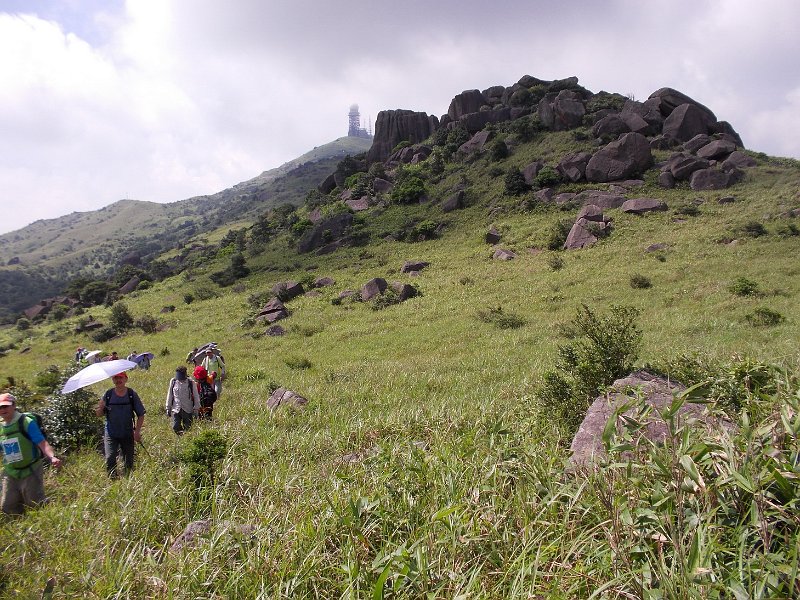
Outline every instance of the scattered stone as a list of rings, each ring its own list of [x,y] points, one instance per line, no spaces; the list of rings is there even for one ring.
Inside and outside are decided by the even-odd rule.
[[[273,325],[266,330],[266,335],[273,337],[277,337],[285,335],[285,330],[282,326],[278,325]]]
[[[501,238],[500,234],[494,226],[491,226],[489,230],[485,236],[485,242],[488,244],[495,244],[499,242]]]
[[[359,212],[364,211],[369,209],[369,196],[363,196],[357,199],[350,199],[345,201],[345,203],[349,208],[355,212]]]
[[[272,294],[278,298],[282,298],[284,301],[288,301],[303,294],[304,290],[302,284],[293,281],[276,283],[271,290]]]
[[[361,291],[361,297],[362,301],[368,301],[374,297],[382,294],[386,289],[388,284],[384,278],[373,278],[362,286]]]
[[[626,201],[622,206],[623,212],[637,214],[642,214],[653,211],[667,211],[667,205],[663,200],[651,198],[634,198]]]
[[[691,189],[696,191],[703,190],[714,190],[727,188],[741,180],[742,172],[737,169],[729,171],[723,171],[712,168],[707,168],[695,171],[690,178],[690,185]]]
[[[401,268],[401,273],[410,273],[419,272],[431,264],[425,261],[406,261]]]
[[[442,204],[442,208],[443,212],[451,212],[455,210],[460,209],[464,207],[464,203],[465,193],[463,190],[458,190],[446,199]]]
[[[577,152],[579,153],[570,154],[564,157],[556,166],[556,170],[566,179],[572,182],[577,182],[584,179],[587,164],[591,158],[590,154],[586,152]]]
[[[256,321],[265,320],[270,323],[289,317],[289,314],[283,303],[276,297],[270,300],[259,312],[256,317]]]
[[[338,298],[342,300],[348,298],[353,297],[356,293],[356,291],[348,289],[346,289],[339,293]]]
[[[273,410],[282,405],[297,407],[301,407],[307,404],[308,400],[295,392],[279,386],[271,395],[267,401],[267,407],[272,410]]]
[[[754,167],[758,164],[755,159],[741,151],[736,150],[729,155],[722,164],[722,169],[726,171],[737,169]]]
[[[403,302],[417,295],[417,289],[413,286],[407,283],[399,282],[392,282],[391,287],[397,295],[400,302]]]
[[[718,203],[721,204],[726,204],[735,202],[735,197],[733,196],[726,196],[719,198]]]
[[[169,553],[177,553],[195,546],[198,544],[200,538],[211,533],[212,527],[212,523],[211,519],[203,519],[205,520],[194,521],[189,523],[184,530],[176,539],[169,549]],[[248,524],[235,524],[233,521],[219,521],[218,528],[246,537],[253,536],[256,530],[256,526]]]
[[[666,171],[660,173],[658,177],[657,182],[659,186],[665,189],[673,189],[676,183],[675,178],[670,171]]]
[[[335,284],[335,280],[329,277],[325,276],[323,277],[319,277],[314,280],[312,287],[317,288],[331,286]]]
[[[654,252],[658,251],[665,250],[669,247],[666,243],[654,243],[656,244],[652,244],[645,249],[646,252]]]
[[[492,258],[496,260],[510,260],[515,259],[517,255],[513,251],[505,249],[497,249],[494,253]]]

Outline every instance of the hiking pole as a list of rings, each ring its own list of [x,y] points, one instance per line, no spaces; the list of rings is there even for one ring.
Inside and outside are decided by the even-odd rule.
[[[139,444],[147,455],[148,457],[152,459],[152,456],[144,445],[142,441],[139,441]]]

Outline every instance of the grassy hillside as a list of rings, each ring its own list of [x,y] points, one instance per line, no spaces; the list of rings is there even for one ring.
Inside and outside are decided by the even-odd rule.
[[[146,404],[145,446],[132,477],[110,482],[96,451],[71,452],[61,473],[46,473],[50,504],[2,528],[0,589],[6,597],[32,597],[54,576],[53,597],[224,598],[242,597],[709,598],[790,596],[797,593],[797,477],[758,460],[756,427],[708,438],[679,429],[664,448],[653,448],[630,467],[623,459],[576,477],[564,474],[570,431],[538,394],[541,376],[557,364],[558,348],[575,338],[571,324],[582,304],[604,316],[614,304],[635,307],[644,340],[636,362],[678,375],[713,373],[721,385],[745,386],[743,413],[756,424],[780,425],[779,410],[786,409],[782,452],[797,457],[798,300],[800,296],[799,238],[784,213],[798,204],[799,163],[761,156],[742,184],[716,193],[656,187],[654,170],[630,196],[662,197],[671,209],[638,217],[613,208],[614,231],[593,248],[566,252],[543,251],[558,220],[574,220],[578,207],[537,206],[504,192],[504,173],[540,157],[551,161],[586,144],[564,133],[515,144],[509,158],[449,162],[440,176],[421,169],[430,201],[412,205],[385,204],[356,218],[368,243],[325,255],[295,253],[296,239],[282,231],[246,263],[253,273],[233,286],[217,289],[207,277],[230,263],[226,254],[125,299],[133,316],[157,316],[162,326],[156,334],[132,332],[104,344],[103,350],[156,352],[151,370],[132,372],[130,382]],[[199,424],[183,438],[174,436],[162,411],[167,383],[188,350],[211,339],[222,346],[231,373],[211,425]],[[31,384],[48,365],[67,365],[76,346],[98,347],[69,320],[28,331],[2,330],[3,343],[15,346],[0,361],[0,378]],[[251,317],[276,282],[332,276],[335,285],[290,301],[285,336],[271,337]],[[221,433],[229,444],[213,485],[197,488],[180,456],[209,429]],[[341,290],[358,288],[373,277],[413,283],[422,295],[378,311],[369,303],[338,301]],[[776,363],[789,371],[779,386],[755,395],[749,381],[763,363]],[[264,403],[278,384],[309,398],[305,408],[268,411]],[[210,518],[210,531],[190,547],[174,554],[168,548],[189,522]],[[442,226],[441,237],[413,243],[390,240],[428,221]],[[518,253],[512,261],[496,261],[483,237],[491,224],[503,234],[499,245]],[[460,186],[467,187],[467,208],[444,214],[438,204]],[[399,272],[409,258],[431,262],[417,278]],[[520,326],[504,328],[487,317],[499,307]],[[783,473],[771,489],[748,470]],[[758,323],[761,308],[785,318],[773,327]],[[746,295],[737,294],[740,277],[754,285]],[[686,481],[696,463],[705,479]],[[105,322],[109,309],[97,308],[90,312]],[[591,187],[572,184],[559,191]]]
[[[65,283],[77,277],[106,277],[115,271],[126,256],[135,255],[146,263],[170,248],[181,248],[189,237],[199,232],[207,232],[242,219],[252,220],[271,208],[284,204],[301,205],[308,192],[333,171],[343,156],[362,153],[368,149],[371,140],[343,137],[321,146],[277,168],[215,194],[163,204],[133,200],[121,200],[97,211],[77,212],[55,219],[40,220],[18,231],[0,235],[0,318],[13,319],[24,309],[63,290]]]

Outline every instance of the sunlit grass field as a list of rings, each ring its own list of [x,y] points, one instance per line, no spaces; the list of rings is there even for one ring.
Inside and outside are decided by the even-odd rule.
[[[381,232],[410,213],[447,222],[441,238],[412,244],[380,240],[325,256],[295,254],[281,237],[265,254],[247,259],[253,275],[212,298],[185,304],[184,293],[210,284],[204,271],[173,277],[124,299],[134,316],[156,315],[166,327],[154,334],[131,333],[101,345],[124,356],[133,350],[156,353],[150,371],[132,371],[129,383],[142,397],[148,412],[135,473],[116,482],[107,479],[100,454],[90,450],[69,454],[60,473],[46,472],[49,505],[6,523],[0,531],[0,595],[10,598],[36,598],[53,577],[52,598],[536,598],[725,597],[726,580],[698,576],[666,561],[658,590],[648,595],[654,577],[630,562],[638,550],[620,534],[618,507],[625,497],[624,472],[599,470],[578,478],[564,474],[569,442],[558,422],[536,399],[539,377],[554,365],[564,329],[583,303],[601,314],[614,305],[637,307],[644,340],[637,364],[664,365],[684,354],[725,362],[738,355],[799,371],[800,237],[778,235],[782,212],[797,205],[800,170],[766,165],[753,170],[745,183],[724,192],[663,191],[649,185],[632,195],[663,197],[669,205],[701,199],[694,217],[669,211],[636,217],[613,209],[614,232],[591,249],[558,253],[564,266],[554,271],[545,244],[551,224],[577,211],[522,210],[506,198],[504,210],[489,214],[488,205],[503,198],[497,184],[475,167],[474,194],[486,200],[444,217],[432,206],[387,208],[369,221],[370,231]],[[189,350],[211,340],[222,347],[230,374],[211,424],[199,424],[181,439],[173,435],[163,409],[168,381]],[[0,334],[18,345],[0,360],[0,376],[30,383],[47,365],[67,365],[77,346],[100,347],[87,337],[71,334],[75,319],[19,331],[8,328]],[[250,325],[248,296],[308,275],[334,277],[336,285],[286,303],[291,312],[283,337],[264,336],[265,325]],[[218,470],[218,485],[196,491],[179,456],[197,434],[210,426],[225,436],[229,449]],[[331,303],[344,288],[356,290],[372,277],[415,284],[422,295],[379,311],[359,302]],[[308,398],[305,408],[265,409],[272,388],[280,384]],[[179,553],[168,549],[189,522],[211,518],[210,532]],[[522,327],[501,329],[478,318],[479,311],[497,307],[524,320]],[[497,262],[482,236],[493,223],[503,236],[499,246],[516,251],[517,259]],[[737,544],[711,535],[698,553],[714,566],[713,552],[737,552]],[[754,327],[745,317],[764,306],[786,317],[774,327]],[[739,276],[756,282],[760,293],[742,298],[729,290]],[[755,591],[765,568],[741,571],[744,590]],[[430,261],[417,278],[399,272],[404,260]],[[797,535],[780,570],[797,573]],[[750,221],[764,222],[768,235],[744,236],[741,228]],[[631,276],[646,275],[652,287],[633,288]],[[103,321],[109,310],[99,307],[89,311]],[[735,203],[719,204],[722,195],[735,195]],[[646,249],[657,242],[666,246],[655,253]],[[436,192],[446,195],[447,179]]]

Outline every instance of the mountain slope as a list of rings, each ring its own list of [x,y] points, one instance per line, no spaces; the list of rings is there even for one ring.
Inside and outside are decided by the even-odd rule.
[[[182,246],[194,233],[209,231],[244,218],[254,219],[266,210],[282,204],[300,205],[306,194],[335,169],[337,163],[346,155],[362,153],[370,146],[370,140],[344,137],[319,147],[277,168],[215,194],[164,204],[124,199],[97,211],[77,212],[55,219],[40,220],[22,229],[0,236],[0,272],[0,317],[11,318],[25,308],[63,289],[66,283],[77,277],[104,277],[113,271],[125,257],[134,256],[134,260],[150,260],[166,250]]]
[[[28,406],[43,398],[28,382],[47,385],[47,365],[67,365],[77,345],[121,352],[150,349],[157,354],[149,371],[133,370],[129,382],[147,405],[143,444],[132,476],[110,482],[94,449],[72,451],[61,474],[47,473],[49,504],[0,528],[4,588],[27,598],[40,594],[52,572],[62,597],[428,597],[532,598],[645,597],[795,597],[800,399],[797,388],[800,291],[800,233],[796,220],[800,163],[747,153],[755,162],[738,183],[722,190],[692,190],[685,181],[668,190],[659,185],[660,167],[648,167],[637,180],[597,183],[556,181],[546,170],[552,193],[518,188],[520,171],[540,158],[551,170],[564,156],[593,148],[586,130],[543,132],[525,137],[501,124],[489,128],[507,147],[437,158],[447,142],[426,141],[435,151],[417,164],[383,164],[398,193],[378,192],[367,209],[352,215],[338,193],[316,201],[324,219],[352,219],[350,246],[298,254],[311,203],[272,225],[267,236],[242,254],[251,273],[222,288],[211,281],[214,274],[232,270],[234,243],[219,247],[185,271],[125,297],[131,315],[159,321],[153,334],[134,327],[102,345],[75,329],[79,317],[0,333],[7,352],[0,360],[0,380],[12,376]],[[562,411],[586,408],[553,374],[583,337],[574,320],[584,304],[603,321],[615,305],[635,308],[643,341],[633,362],[687,384],[709,380],[693,392],[740,428],[714,427],[708,433],[664,413],[669,435],[663,443],[638,445],[632,461],[626,456],[648,410],[625,417],[620,435],[606,434],[613,460],[577,474],[565,468],[570,429],[561,420]],[[189,350],[212,339],[224,350],[229,374],[212,423],[200,423],[178,438],[163,415],[165,387]],[[640,215],[612,206],[601,210],[613,225],[581,251],[552,249],[581,214],[599,217],[571,194],[651,198],[667,205]],[[334,281],[285,302],[289,315],[273,329],[255,317],[282,281],[312,283],[322,276]],[[374,277],[415,286],[419,294],[399,304],[390,293],[363,303],[357,291]],[[308,405],[269,410],[265,402],[279,385],[307,397]],[[198,470],[190,457],[214,435],[223,458]],[[402,271],[409,259],[430,263],[415,275]],[[111,310],[93,306],[91,316],[107,323]],[[366,187],[366,174],[352,178],[351,194]],[[555,403],[542,393],[543,380],[560,393]],[[655,150],[656,165],[668,161],[670,150]],[[498,249],[515,253],[510,261],[494,258]],[[199,536],[180,536],[191,523]],[[88,391],[89,404],[105,386]]]

